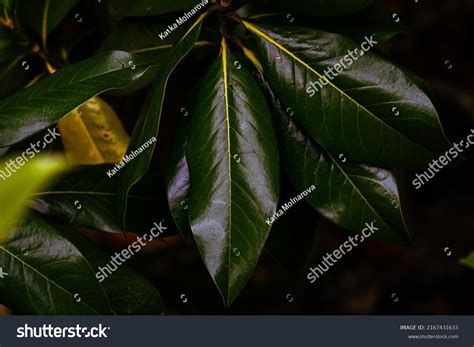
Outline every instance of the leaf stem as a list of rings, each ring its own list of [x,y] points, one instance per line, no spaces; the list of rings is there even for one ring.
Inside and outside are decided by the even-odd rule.
[[[237,45],[242,50],[244,54],[255,66],[259,71],[259,72],[263,72],[263,68],[262,65],[254,53],[246,47],[245,46],[242,41],[238,37],[233,35],[230,39],[233,43]]]
[[[32,52],[37,55],[42,59],[49,74],[51,74],[57,71],[55,67],[51,64],[46,53],[35,43],[32,48]]]

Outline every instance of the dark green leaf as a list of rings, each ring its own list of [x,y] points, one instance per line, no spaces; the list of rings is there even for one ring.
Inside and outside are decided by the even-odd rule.
[[[297,125],[287,112],[285,108],[273,97],[274,110],[279,130],[280,149],[285,170],[296,189],[301,192],[314,184],[316,190],[306,197],[306,201],[322,215],[334,223],[350,231],[359,232],[364,228],[364,224],[375,221],[374,225],[380,229],[375,233],[375,237],[393,242],[404,244],[410,244],[411,240],[406,228],[401,210],[397,185],[393,174],[386,170],[364,165],[352,164],[344,162],[345,158],[336,158],[311,140]]]
[[[449,147],[436,112],[430,100],[411,78],[393,65],[371,52],[360,55],[363,51],[358,44],[340,35],[304,28],[281,28],[259,27],[244,21],[245,26],[253,33],[257,41],[266,76],[277,96],[285,106],[293,109],[295,119],[317,143],[336,155],[343,154],[349,161],[363,162],[382,167],[424,167],[428,161],[436,156],[436,153]],[[325,76],[324,71],[329,68],[333,69],[333,75]],[[333,68],[337,62],[339,74]],[[310,83],[319,90],[313,90]],[[350,59],[349,49],[353,55]]]
[[[186,149],[190,124],[190,120],[193,116],[188,110],[192,108],[188,105],[195,105],[200,100],[197,100],[197,93],[202,87],[202,79],[194,88],[195,91],[189,101],[189,104],[185,107],[181,109],[182,114],[182,118],[178,120],[170,155],[170,159],[166,171],[166,184],[168,204],[172,217],[182,237],[189,243],[193,243],[194,241],[190,226],[188,209],[190,184],[189,179],[189,171],[188,162],[186,156]]]
[[[194,237],[205,263],[223,298],[226,305],[230,305],[245,285],[257,263],[270,229],[266,221],[276,210],[278,199],[279,184],[278,155],[276,143],[268,107],[264,100],[264,96],[250,73],[230,54],[223,40],[221,57],[214,63],[202,81],[202,87],[196,95],[197,104],[193,108],[186,156],[188,160],[191,186],[189,208],[189,216]]]
[[[76,168],[74,172],[69,173],[50,188],[36,193],[32,196],[35,200],[34,209],[44,214],[56,217],[70,224],[82,226],[108,232],[124,232],[121,224],[114,211],[115,203],[115,189],[116,177],[109,178],[106,172],[111,169],[112,165],[101,165],[99,166],[88,166]],[[157,181],[154,177],[149,180],[142,180],[138,189],[144,187],[140,193],[132,192],[129,197],[131,203],[129,209],[129,215],[126,231],[142,234],[149,229],[153,222],[166,216],[166,203],[157,190]]]
[[[134,129],[129,147],[129,152],[136,150],[152,138],[157,138],[159,129],[163,104],[168,80],[171,74],[180,62],[185,58],[192,48],[199,36],[201,25],[205,15],[202,15],[191,27],[177,44],[169,51],[165,57],[165,62],[161,65],[143,108]],[[123,217],[123,224],[125,224],[127,205],[127,198],[130,188],[142,178],[148,170],[153,154],[156,142],[149,146],[151,147],[140,154],[140,158],[135,159],[120,171],[119,175],[119,180],[117,193],[118,215]]]
[[[166,55],[174,44],[178,42],[185,32],[184,26],[177,29],[173,34],[168,36],[163,40],[159,40],[159,34],[166,26],[162,20],[155,18],[127,18],[122,20],[112,33],[106,38],[100,49],[101,51],[110,50],[122,50],[140,56],[153,62],[159,66],[166,61]],[[158,69],[152,69],[145,74],[128,88],[112,91],[111,94],[116,95],[128,95],[152,83],[158,72]]]
[[[323,0],[295,0],[291,1],[285,0],[265,0],[270,7],[280,10],[301,15],[308,15],[320,17],[325,16],[339,16],[356,12],[361,10],[370,4],[375,0],[329,0],[331,1]]]
[[[123,315],[150,315],[152,314],[159,315],[166,312],[166,307],[159,293],[153,285],[143,276],[122,264],[113,274],[102,280],[101,274],[99,268],[103,268],[111,261],[111,257],[101,251],[83,236],[70,230],[63,230],[62,234],[68,238],[82,253],[87,259],[96,273],[96,278],[98,278],[106,293],[111,307],[114,314]],[[131,249],[135,250],[132,245]]]
[[[93,269],[86,259],[75,246],[59,234],[55,228],[33,215],[29,215],[24,220],[21,225],[16,228],[12,236],[0,249],[0,263],[7,274],[0,282],[0,295],[5,304],[12,308],[16,314],[30,314],[53,315],[111,314],[110,306],[104,290],[95,277]]]
[[[152,61],[159,63],[161,57],[183,36],[179,34],[183,29],[179,28],[179,32],[175,32],[171,35],[167,36],[164,40],[159,40],[159,35],[167,25],[162,20],[155,18],[126,18],[116,27],[104,41],[100,49],[101,51],[110,50],[122,50],[142,56]]]
[[[49,126],[94,96],[107,90],[126,87],[139,78],[153,65],[148,61],[126,52],[118,51],[111,51],[102,53],[73,65],[64,68],[49,76],[36,84],[0,101],[0,147],[5,147],[18,142],[31,135]]]
[[[180,123],[174,143],[169,164],[167,168],[166,181],[168,204],[175,223],[183,238],[188,242],[193,241],[189,220],[188,211],[188,196],[190,187],[189,176],[189,170],[185,152],[187,141],[186,134],[187,124],[186,120]]]

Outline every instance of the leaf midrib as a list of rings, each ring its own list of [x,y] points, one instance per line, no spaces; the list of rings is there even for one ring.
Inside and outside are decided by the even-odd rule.
[[[228,95],[228,83],[227,60],[227,47],[225,39],[223,37],[221,47],[222,45],[222,64],[224,83],[224,93],[226,118],[227,134],[227,147],[228,171],[229,187],[228,191],[229,201],[230,203],[232,200],[232,183],[231,162],[231,158],[230,129],[229,100]],[[231,246],[231,242],[232,234],[233,233],[229,232],[227,253],[229,274],[231,270],[231,251],[230,253]],[[229,205],[229,211],[228,226],[227,230],[231,231],[232,221],[232,209]],[[229,296],[230,286],[230,281],[227,277],[227,297]]]
[[[284,52],[288,55],[294,60],[301,64],[320,78],[325,80],[335,89],[342,95],[358,107],[365,111],[368,115],[372,117],[378,122],[413,144],[426,150],[426,148],[420,145],[404,135],[394,128],[387,123],[384,122],[378,117],[370,111],[364,106],[360,104],[328,79],[310,66],[306,63],[300,58],[293,54],[292,52],[265,33],[256,26],[246,21],[243,21],[244,26],[248,29],[269,42]],[[431,152],[430,150],[427,151]]]

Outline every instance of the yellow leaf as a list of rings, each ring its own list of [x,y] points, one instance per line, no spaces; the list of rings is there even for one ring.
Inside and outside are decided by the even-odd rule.
[[[77,165],[89,164],[118,163],[122,160],[126,152],[130,139],[112,107],[103,100],[98,97],[94,97],[79,108],[73,111],[59,121],[58,123],[62,141],[65,150],[66,156],[70,164]]]

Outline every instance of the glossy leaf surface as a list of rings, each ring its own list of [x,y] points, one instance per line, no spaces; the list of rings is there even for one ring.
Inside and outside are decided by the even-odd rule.
[[[51,75],[30,87],[23,90],[10,97],[0,100],[0,148],[16,143],[56,122],[61,118],[96,95],[110,89],[124,88],[142,76],[145,71],[154,65],[148,61],[123,51],[108,51],[64,68]]]
[[[192,25],[182,38],[168,53],[165,58],[165,63],[161,65],[136,124],[134,130],[128,150],[130,152],[139,148],[147,141],[153,137],[158,138],[159,127],[161,119],[162,109],[168,81],[171,74],[177,66],[189,53],[200,34],[202,20],[204,19],[204,14]],[[156,143],[154,143],[145,152],[141,154],[140,159],[133,161],[120,171],[119,184],[117,193],[118,213],[124,218],[123,223],[125,225],[127,205],[127,198],[130,188],[142,178],[148,170]]]
[[[12,308],[17,314],[44,314],[75,315],[86,314],[90,315],[99,314],[112,314],[108,300],[104,290],[95,277],[91,265],[78,249],[58,232],[54,227],[31,214],[15,229],[10,239],[0,247],[0,262],[7,275],[0,282],[0,294],[6,305]]]
[[[215,62],[203,79],[202,86],[197,95],[198,101],[192,110],[191,126],[186,153],[190,174],[191,189],[190,193],[189,214],[193,235],[205,263],[227,306],[231,304],[246,283],[257,263],[271,226],[265,222],[275,211],[278,202],[279,180],[278,157],[276,141],[273,131],[268,107],[264,101],[264,96],[252,76],[228,50],[226,43],[223,40],[221,56]]]
[[[334,223],[348,230],[359,232],[364,228],[364,224],[373,222],[379,229],[374,236],[388,241],[404,244],[411,243],[403,218],[396,181],[392,173],[386,170],[365,165],[347,163],[345,157],[335,157],[313,141],[306,134],[296,123],[280,103],[274,99],[275,120],[279,128],[280,151],[286,173],[297,190],[302,192],[313,184],[317,189],[306,197],[306,201],[322,215]]]
[[[436,152],[446,149],[449,144],[445,138],[436,112],[430,100],[409,76],[405,75],[401,70],[371,52],[364,53],[358,44],[340,35],[304,28],[292,28],[258,27],[245,21],[245,25],[253,34],[257,41],[266,77],[277,96],[285,106],[293,109],[295,119],[308,133],[317,142],[336,155],[343,154],[351,161],[363,162],[382,167],[423,167],[434,157]],[[347,64],[345,69],[341,66],[341,61]],[[334,65],[339,64],[337,74]],[[333,74],[327,72],[329,68],[333,69]]]
[[[166,174],[166,182],[168,205],[174,221],[183,237],[187,242],[191,242],[193,239],[190,226],[188,211],[190,183],[189,170],[185,149],[187,144],[187,130],[189,121],[187,118],[179,124],[178,129],[172,150],[171,155]]]

